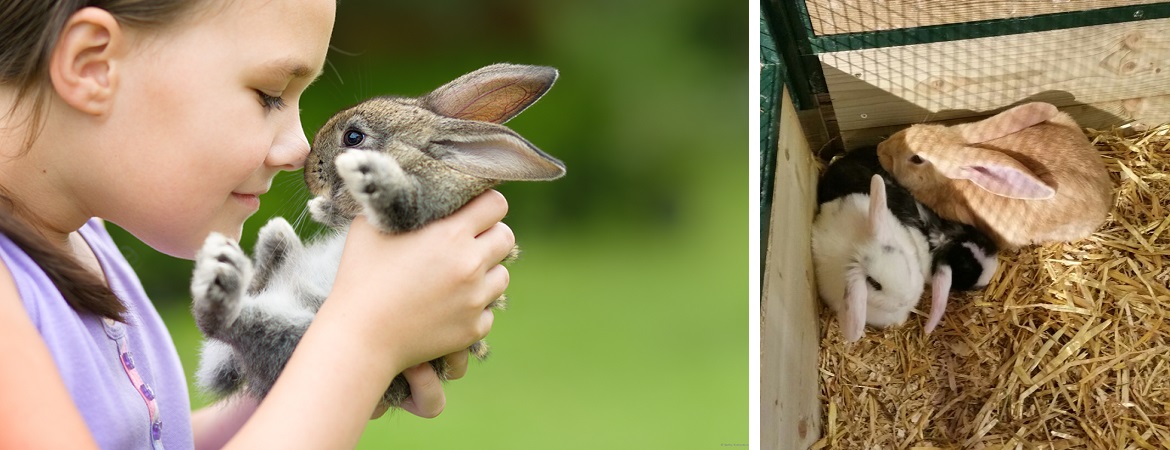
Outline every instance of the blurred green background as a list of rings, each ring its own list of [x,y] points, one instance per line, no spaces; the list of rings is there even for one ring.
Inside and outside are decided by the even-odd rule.
[[[595,449],[710,449],[748,443],[748,148],[748,4],[709,0],[639,1],[509,1],[431,0],[426,2],[345,0],[340,3],[326,74],[304,95],[302,117],[309,136],[333,113],[371,95],[420,95],[466,72],[498,61],[558,67],[562,76],[545,98],[507,124],[539,147],[566,162],[568,176],[551,183],[511,183],[499,187],[512,205],[507,219],[525,253],[511,268],[510,310],[499,313],[489,339],[495,352],[488,362],[473,365],[467,378],[447,384],[448,407],[438,419],[426,420],[399,412],[369,423],[360,448]],[[162,256],[111,225],[112,232],[166,319],[189,375],[195,370],[200,337],[188,310],[191,263]],[[306,239],[318,231],[302,212],[308,197],[297,171],[279,176],[259,213],[247,222],[242,245],[250,249],[259,227],[274,215],[298,219],[298,229]],[[194,407],[208,403],[192,388]]]

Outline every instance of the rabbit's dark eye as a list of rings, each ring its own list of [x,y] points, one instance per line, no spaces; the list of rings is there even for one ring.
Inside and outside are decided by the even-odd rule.
[[[867,276],[866,279],[867,283],[876,290],[881,290],[882,288],[881,284],[871,277]]]
[[[365,136],[362,132],[353,129],[349,129],[343,134],[342,143],[347,147],[353,147],[358,145],[364,140]]]
[[[910,162],[917,165],[924,163],[924,159],[922,158],[918,155],[914,155],[910,158]]]

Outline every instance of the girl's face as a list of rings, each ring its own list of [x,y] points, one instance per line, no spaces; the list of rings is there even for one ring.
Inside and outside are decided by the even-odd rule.
[[[322,70],[335,15],[335,0],[240,0],[212,6],[205,16],[160,32],[125,32],[133,46],[116,68],[119,78],[114,109],[92,143],[98,150],[97,169],[111,175],[117,181],[100,186],[92,180],[94,212],[126,229],[156,249],[178,257],[192,257],[210,232],[216,231],[238,240],[243,221],[259,207],[258,196],[267,191],[277,171],[301,168],[309,146],[299,118],[299,100],[303,91]]]

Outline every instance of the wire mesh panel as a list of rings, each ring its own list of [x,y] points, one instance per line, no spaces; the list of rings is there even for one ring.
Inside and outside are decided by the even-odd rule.
[[[835,119],[847,148],[872,143],[905,124],[988,115],[1016,104],[1033,100],[1047,101],[1067,110],[1085,126],[1102,127],[1132,122],[1154,125],[1170,120],[1170,17],[1170,4],[1147,1],[1076,1],[1021,2],[1001,1],[925,2],[912,1],[812,0],[790,4],[800,10],[808,41],[805,51],[817,55],[824,82],[818,88],[831,98]]]
[[[807,0],[806,4],[808,17],[813,33],[819,36],[935,26],[1004,19],[1016,19],[1051,14],[1089,11],[1126,6],[1153,4],[1159,2],[1150,0],[1099,0],[1077,1],[1066,0],[1046,1],[993,0],[977,1],[915,1],[897,0],[876,2],[868,0]],[[1066,25],[1073,25],[1073,21],[1066,21]]]

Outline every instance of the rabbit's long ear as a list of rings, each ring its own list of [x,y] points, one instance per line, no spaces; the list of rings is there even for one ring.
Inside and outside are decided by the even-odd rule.
[[[869,226],[871,234],[874,238],[885,236],[888,230],[891,225],[886,223],[887,200],[885,186],[883,178],[879,175],[874,174],[871,178],[870,193],[869,216]]]
[[[452,119],[446,119],[440,124],[435,135],[425,150],[434,157],[460,172],[477,177],[498,180],[551,180],[561,177],[565,172],[564,164],[559,160],[543,152],[522,137],[506,127],[491,123]]]
[[[551,67],[505,64],[494,64],[464,75],[436,89],[421,99],[422,105],[433,112],[452,118],[500,123],[504,123],[521,112],[536,101],[550,89],[558,76],[557,70]]]
[[[944,163],[936,163],[936,167],[947,177],[953,179],[965,179],[992,193],[1006,198],[1035,200],[1050,199],[1055,195],[1055,190],[1040,179],[1026,166],[1010,156],[1001,152],[977,147],[966,147],[955,161]]]
[[[845,304],[845,308],[837,313],[840,327],[846,342],[854,342],[863,337],[867,310],[867,291],[864,271],[857,267],[853,267],[846,271]]]
[[[1049,103],[1039,102],[1033,102],[1011,108],[984,120],[968,124],[956,125],[965,142],[973,144],[984,142],[1012,134],[1029,127],[1039,124],[1056,116],[1060,112],[1057,108]]]
[[[930,334],[937,326],[940,323],[946,309],[949,293],[952,283],[952,271],[950,267],[945,265],[940,265],[933,275],[931,283],[932,291],[932,300],[930,314],[924,328],[925,334]]]

